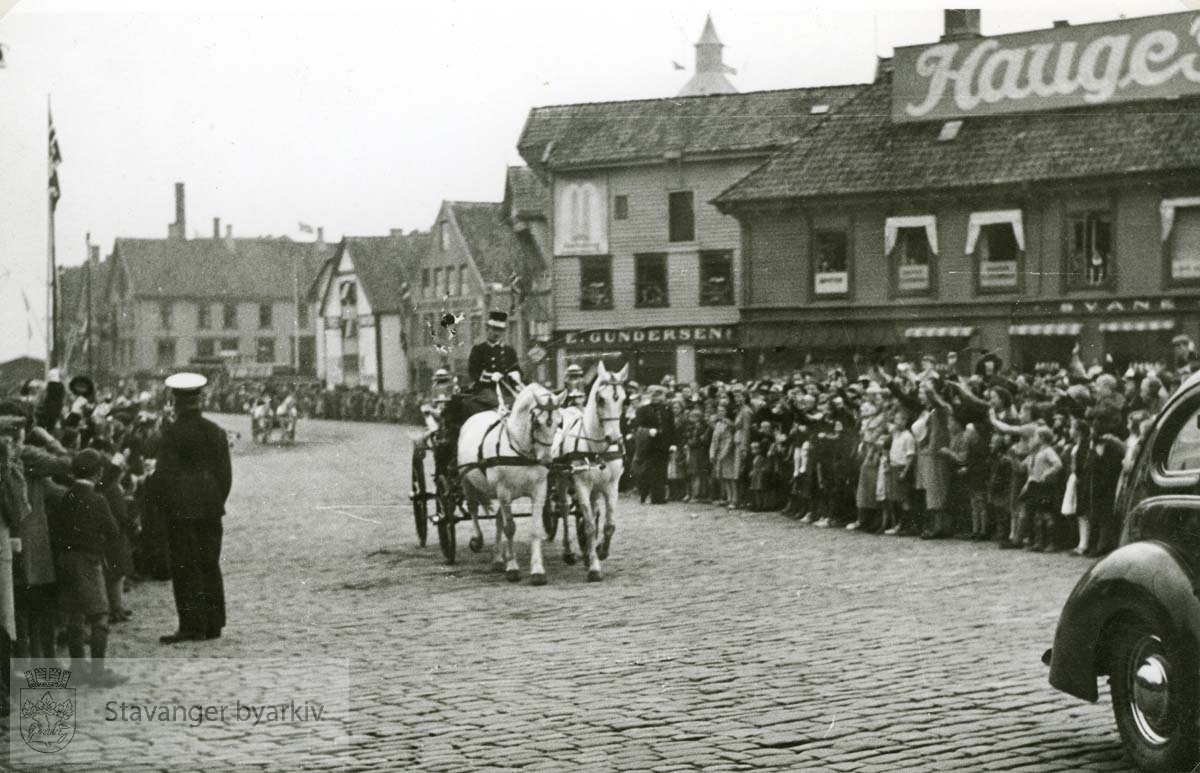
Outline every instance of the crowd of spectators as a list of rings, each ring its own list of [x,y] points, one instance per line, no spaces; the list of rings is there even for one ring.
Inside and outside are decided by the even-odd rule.
[[[1195,345],[1187,336],[1179,336],[1171,363],[1137,363],[1117,373],[1110,358],[1086,368],[1076,348],[1069,363],[1017,373],[991,354],[965,364],[954,354],[911,362],[898,358],[865,366],[853,377],[840,367],[806,367],[787,376],[742,383],[679,385],[668,379],[644,389],[632,383],[625,421],[627,471],[624,488],[635,488],[642,502],[691,501],[739,510],[778,511],[805,524],[894,535],[995,541],[1001,547],[1097,556],[1116,548],[1121,526],[1113,508],[1142,434],[1165,400],[1196,367]]]
[[[419,396],[406,392],[373,392],[364,386],[354,387],[341,386],[326,388],[316,382],[274,382],[214,379],[205,391],[206,409],[226,413],[248,413],[254,403],[266,395],[276,403],[289,395],[293,396],[299,417],[334,420],[403,423],[421,423]]]
[[[152,471],[164,416],[159,395],[124,384],[113,394],[98,395],[88,380],[72,380],[70,391],[54,371],[48,380],[26,381],[18,394],[0,397],[0,530],[0,611],[4,628],[0,636],[0,654],[19,673],[28,661],[57,662],[62,648],[68,653],[76,681],[96,685],[114,684],[124,680],[104,665],[111,627],[129,619],[134,612],[126,605],[126,587],[144,579],[169,580],[164,526],[145,494],[145,482]],[[2,674],[6,696],[12,672],[6,667]],[[0,701],[0,712],[8,711],[8,700]]]

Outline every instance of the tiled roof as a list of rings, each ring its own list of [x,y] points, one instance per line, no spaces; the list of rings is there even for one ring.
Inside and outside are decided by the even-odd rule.
[[[525,166],[508,166],[506,174],[505,192],[502,210],[507,216],[530,218],[537,217],[546,218],[550,205],[549,192],[533,170]]]
[[[490,202],[447,202],[447,206],[466,244],[471,257],[485,282],[507,284],[513,273],[525,275],[533,268],[528,265],[530,257],[511,228],[504,220],[503,204]]]
[[[296,279],[303,293],[321,265],[334,252],[335,244],[295,242],[285,238],[193,239],[138,239],[118,238],[114,247],[114,260],[122,264],[131,281],[133,294],[140,297],[180,297],[228,299],[292,300]]]
[[[518,144],[519,153],[532,166],[545,165],[557,169],[642,161],[661,161],[667,151],[693,154],[772,151],[803,135],[827,115],[822,111],[813,114],[812,109],[825,104],[831,112],[866,87],[861,84],[715,95],[539,107],[531,109]]]
[[[843,195],[948,190],[1041,181],[1081,179],[1123,174],[1200,168],[1200,98],[1089,107],[1067,110],[966,118],[953,141],[938,141],[944,122],[893,124],[890,119],[891,99],[890,79],[884,79],[863,92],[802,139],[780,152],[717,197],[718,205],[749,201]]]
[[[415,231],[408,234],[379,237],[346,237],[340,245],[336,259],[340,261],[342,249],[348,248],[357,275],[373,311],[377,313],[396,313],[405,311],[405,285],[415,286],[419,262],[429,248],[429,233]]]

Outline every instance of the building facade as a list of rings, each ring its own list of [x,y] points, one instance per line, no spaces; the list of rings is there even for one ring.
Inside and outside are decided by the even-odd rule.
[[[1170,338],[1177,333],[1200,334],[1196,289],[1200,282],[1200,152],[1192,141],[1200,127],[1200,88],[1165,59],[1152,61],[1147,46],[1171,38],[1170,51],[1183,50],[1191,13],[990,37],[980,35],[978,12],[947,12],[947,33],[938,43],[899,50],[873,83],[794,144],[716,198],[717,206],[741,222],[746,291],[742,313],[743,343],[757,372],[788,372],[815,358],[848,365],[866,358],[922,353],[997,354],[1023,369],[1066,361],[1078,341],[1086,360],[1111,356],[1118,367],[1141,361],[1170,360]],[[1054,77],[1063,80],[1075,52],[1098,69],[1043,88],[1011,84],[1046,83],[1051,71],[1022,71],[1027,51],[1039,49],[1061,62]],[[1114,66],[1097,68],[1100,54]]]
[[[107,374],[159,376],[190,366],[221,367],[235,376],[260,377],[283,371],[315,376],[316,358],[313,307],[304,294],[319,266],[333,253],[332,244],[294,242],[286,238],[233,238],[231,226],[221,235],[219,220],[214,219],[211,239],[185,239],[183,185],[176,186],[177,216],[167,239],[116,239],[104,273],[103,301],[97,314],[100,370]]]
[[[320,325],[318,352],[323,380],[329,386],[364,387],[375,392],[405,392],[412,388],[412,355],[419,332],[412,328],[413,281],[420,261],[428,249],[429,237],[427,233],[394,231],[387,237],[346,237],[338,245],[334,255],[320,272],[323,283],[319,291],[317,309]]]
[[[532,109],[519,142],[519,152],[546,183],[552,197],[551,228],[553,307],[553,352],[559,372],[571,361],[590,367],[599,359],[616,368],[628,361],[635,380],[656,382],[668,375],[682,381],[707,381],[738,376],[743,370],[739,305],[745,291],[742,264],[742,236],[737,221],[711,205],[713,199],[857,93],[862,86],[829,87],[545,107]],[[709,22],[697,51],[698,67],[719,64],[719,44]]]
[[[484,322],[489,311],[503,311],[511,316],[507,337],[522,359],[522,368],[531,376],[537,376],[537,365],[529,360],[530,335],[525,288],[541,286],[540,256],[523,241],[509,216],[514,213],[529,232],[537,214],[528,207],[528,195],[518,192],[513,194],[521,203],[507,209],[504,202],[442,202],[431,231],[430,247],[421,257],[413,310],[419,345],[414,349],[413,362],[416,388],[428,391],[435,370],[445,368],[465,382],[470,348],[484,339]]]

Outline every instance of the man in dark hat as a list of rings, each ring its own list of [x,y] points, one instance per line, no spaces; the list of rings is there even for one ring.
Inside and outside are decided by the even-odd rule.
[[[495,402],[495,383],[502,382],[514,392],[523,384],[517,352],[503,340],[507,325],[507,313],[491,311],[486,324],[486,340],[475,345],[471,350],[468,361],[468,372],[472,391],[484,401]]]
[[[225,624],[225,609],[223,583],[219,564],[223,532],[222,519],[232,480],[228,440],[225,430],[201,416],[201,392],[207,380],[199,374],[181,373],[166,379],[166,386],[172,391],[176,420],[163,431],[156,468],[149,493],[155,500],[166,522],[173,588],[179,620],[178,631],[159,638],[163,644],[218,638]]]

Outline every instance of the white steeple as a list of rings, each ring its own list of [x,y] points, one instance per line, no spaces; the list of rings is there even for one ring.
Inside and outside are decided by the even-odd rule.
[[[718,37],[709,14],[699,40],[695,45],[695,73],[679,92],[678,96],[689,96],[737,93],[737,88],[726,78],[726,73],[736,74],[736,71],[724,64],[722,56],[723,45]]]

